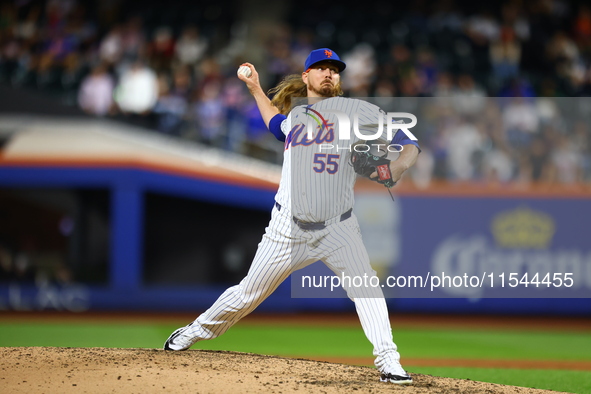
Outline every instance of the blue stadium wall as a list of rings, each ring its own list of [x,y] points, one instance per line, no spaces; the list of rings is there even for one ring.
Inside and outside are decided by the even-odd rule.
[[[387,273],[394,275],[422,275],[444,267],[458,274],[467,268],[474,269],[470,256],[450,256],[462,246],[478,248],[479,259],[527,261],[548,261],[556,267],[576,272],[577,287],[561,293],[541,292],[517,294],[513,297],[487,289],[477,293],[447,293],[443,290],[418,294],[403,291],[387,301],[394,312],[591,315],[591,247],[589,227],[591,220],[591,200],[587,198],[447,197],[401,195],[397,200],[402,208],[399,263]],[[231,207],[239,207],[268,214],[273,204],[274,191],[242,184],[228,184],[206,179],[135,168],[13,166],[0,166],[0,188],[107,188],[110,201],[110,241],[108,281],[106,285],[78,284],[65,286],[51,285],[40,286],[8,283],[0,285],[0,310],[65,310],[74,311],[97,310],[204,311],[229,284],[169,285],[147,285],[143,282],[144,256],[145,199],[147,193],[156,193]],[[319,298],[292,297],[291,277],[268,299],[259,307],[258,311],[275,312],[325,311],[354,311],[352,302],[346,298]],[[312,272],[321,274],[327,271],[317,264]],[[169,265],[174,270],[174,260]]]

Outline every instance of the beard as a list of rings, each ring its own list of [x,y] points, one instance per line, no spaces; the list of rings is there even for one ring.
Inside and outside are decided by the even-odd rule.
[[[337,96],[337,86],[336,86],[329,82],[322,82],[319,87],[312,86],[311,89],[314,93],[319,95],[321,97],[333,97]]]

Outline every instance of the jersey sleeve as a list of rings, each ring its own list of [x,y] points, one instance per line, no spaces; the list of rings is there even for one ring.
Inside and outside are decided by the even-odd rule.
[[[420,154],[421,150],[420,147],[417,141],[413,140],[410,139],[402,130],[398,129],[394,135],[394,136],[390,144],[393,145],[400,145],[402,146],[411,144],[417,147]]]
[[[272,134],[280,141],[284,142],[286,138],[286,123],[287,117],[281,114],[277,114],[270,120],[269,125],[269,129]]]
[[[385,111],[373,104],[362,100],[364,102],[360,105],[359,124],[371,124],[373,127],[380,120],[375,116],[382,117],[382,124],[385,125],[387,120],[387,115]],[[397,129],[390,143],[392,145],[414,145],[421,151],[418,142],[409,138],[403,130]],[[402,121],[397,121],[400,123],[405,123]]]

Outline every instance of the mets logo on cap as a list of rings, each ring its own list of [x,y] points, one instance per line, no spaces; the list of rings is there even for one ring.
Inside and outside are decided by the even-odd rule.
[[[317,63],[324,61],[327,61],[337,66],[339,73],[345,69],[346,65],[334,51],[328,48],[321,48],[311,51],[305,62],[304,70],[308,70]]]

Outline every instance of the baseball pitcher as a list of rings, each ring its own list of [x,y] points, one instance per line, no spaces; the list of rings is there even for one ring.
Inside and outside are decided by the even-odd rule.
[[[253,96],[268,128],[285,146],[282,176],[270,219],[247,275],[239,284],[227,289],[210,308],[189,324],[173,332],[164,345],[165,350],[186,350],[199,341],[218,337],[259,305],[293,272],[319,260],[325,264],[338,276],[376,276],[361,238],[357,219],[352,211],[354,202],[353,187],[358,174],[376,181],[389,188],[395,185],[405,171],[414,164],[420,151],[417,143],[402,132],[396,132],[390,144],[403,147],[397,159],[393,161],[355,147],[365,142],[361,136],[352,132],[347,120],[353,119],[360,125],[376,124],[376,119],[386,116],[380,108],[362,100],[341,97],[340,73],[347,67],[335,52],[325,47],[310,52],[301,75],[290,75],[269,92],[275,94],[271,101],[261,87],[257,71],[251,63],[243,63],[237,75],[246,85]],[[398,384],[410,384],[413,380],[400,364],[400,356],[393,340],[386,302],[380,287],[355,287],[343,285],[348,296],[354,302],[364,333],[373,346],[376,366],[380,373],[380,381]],[[305,98],[305,104],[292,106],[292,98]]]

